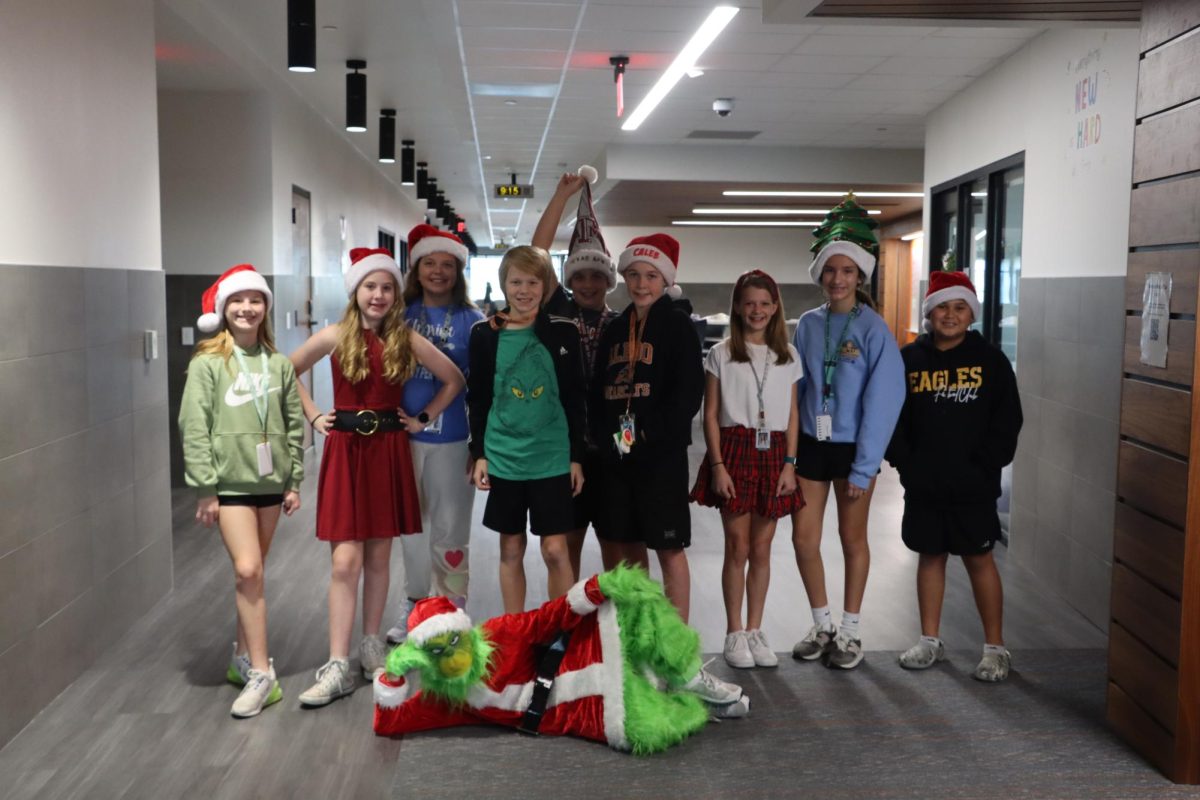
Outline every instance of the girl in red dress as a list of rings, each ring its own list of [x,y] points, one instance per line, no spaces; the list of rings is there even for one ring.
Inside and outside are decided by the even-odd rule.
[[[329,597],[329,661],[317,671],[317,683],[299,696],[303,706],[322,706],[351,693],[356,686],[348,662],[360,577],[363,585],[363,635],[359,650],[361,671],[370,680],[383,668],[387,649],[378,634],[387,597],[392,538],[421,531],[421,518],[407,434],[421,431],[449,405],[466,384],[461,371],[430,342],[406,326],[399,298],[400,271],[388,250],[357,248],[350,253],[352,264],[344,279],[349,301],[341,321],[316,333],[290,356],[297,373],[302,375],[328,354],[331,358],[335,410],[321,413],[302,384],[300,390],[305,415],[316,431],[327,435],[319,476],[316,535],[331,545],[332,569]],[[443,384],[425,409],[410,417],[401,410],[403,386],[419,362]]]

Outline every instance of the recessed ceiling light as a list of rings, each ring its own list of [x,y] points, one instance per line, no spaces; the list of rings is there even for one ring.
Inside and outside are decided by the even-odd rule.
[[[671,224],[675,226],[701,226],[724,227],[818,227],[821,223],[817,221],[783,221],[721,220],[672,220]]]
[[[485,160],[491,160],[493,156],[489,155],[484,155],[483,158]]]
[[[519,103],[514,99],[505,99],[504,104],[507,106],[515,106]]]
[[[338,29],[336,25],[323,25],[322,28],[324,30],[331,31],[335,31]]]
[[[765,197],[817,197],[840,198],[846,195],[848,191],[768,191],[746,190],[726,190],[721,193],[725,196]],[[924,194],[920,192],[892,192],[854,191],[855,197],[894,198],[923,198]]]
[[[703,215],[719,215],[723,214],[736,215],[786,216],[807,215],[827,215],[831,209],[809,209],[762,207],[697,207],[692,210],[692,214]],[[873,209],[866,212],[870,215],[878,215],[883,212]]]
[[[702,76],[705,74],[703,69],[694,67],[686,71],[686,75],[690,78],[697,78]]]

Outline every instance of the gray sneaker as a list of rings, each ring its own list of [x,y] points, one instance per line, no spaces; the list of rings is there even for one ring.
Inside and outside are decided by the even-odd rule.
[[[386,632],[386,641],[390,644],[401,644],[406,640],[407,634],[408,619],[415,605],[415,601],[406,597],[402,605],[400,618],[393,627]]]
[[[743,696],[743,692],[740,686],[722,680],[714,676],[702,667],[692,679],[682,687],[683,691],[690,692],[711,705],[718,706],[727,706],[740,700]]]
[[[797,660],[809,661],[818,659],[831,647],[836,634],[836,629],[825,630],[815,623],[807,635],[793,646],[792,657]]]
[[[263,672],[252,668],[248,670],[246,684],[233,704],[231,710],[232,717],[240,718],[249,718],[257,715],[267,706],[277,702],[282,698],[282,692],[277,680],[272,661],[267,672]]]
[[[778,666],[778,659],[768,643],[762,630],[756,629],[745,632],[748,645],[755,666],[770,668]]]
[[[727,635],[725,639],[723,654],[725,660],[728,665],[735,668],[746,669],[755,667],[755,659],[751,651],[746,631],[736,631]]]
[[[748,695],[743,694],[739,699],[731,703],[720,705],[709,704],[710,717],[717,720],[724,719],[732,719],[744,717],[748,715],[750,711],[750,699]]]
[[[850,638],[843,633],[839,632],[834,641],[825,659],[825,665],[830,668],[850,670],[858,666],[864,657],[860,639]]]
[[[316,671],[316,683],[299,696],[300,704],[309,707],[317,707],[326,705],[341,697],[351,694],[356,688],[347,659],[336,659],[328,662]]]
[[[1002,653],[994,653],[986,652],[974,671],[971,677],[984,682],[1002,682],[1008,677],[1011,666],[1011,653],[1005,649]]]
[[[376,636],[364,636],[360,643],[359,651],[360,665],[364,678],[371,681],[384,672],[388,650],[383,640]]]
[[[236,686],[245,686],[247,681],[247,675],[251,667],[251,663],[248,653],[240,654],[237,653],[237,644],[235,641],[232,646],[233,652],[230,663],[227,669],[226,676],[227,681]]]
[[[921,670],[932,667],[935,663],[945,661],[945,652],[944,643],[939,639],[935,645],[923,638],[899,656],[899,663],[903,668],[911,670]]]

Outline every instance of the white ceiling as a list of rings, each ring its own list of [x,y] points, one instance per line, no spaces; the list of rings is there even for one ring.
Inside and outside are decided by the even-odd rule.
[[[265,83],[246,72],[270,72],[339,128],[344,124],[345,59],[366,58],[371,126],[382,106],[398,108],[398,138],[415,138],[418,160],[424,160],[480,244],[504,236],[526,241],[562,169],[600,160],[610,143],[692,145],[692,130],[760,131],[753,139],[726,147],[921,148],[926,115],[1042,30],[1037,27],[974,28],[843,24],[763,24],[760,0],[740,1],[741,11],[700,61],[704,76],[684,79],[638,132],[621,132],[609,55],[630,56],[625,89],[627,115],[715,4],[708,0],[318,0],[318,73],[306,75],[286,72],[286,3],[226,0],[160,0],[192,21],[198,4],[219,24],[206,25],[202,34],[163,7],[159,22],[160,84],[175,88],[235,89]],[[536,186],[537,198],[513,214],[512,205],[490,199],[493,184],[507,182],[511,171]],[[467,91],[477,84],[498,84],[551,93],[550,97],[490,96]],[[378,131],[344,135],[373,159]],[[721,120],[710,109],[714,97],[734,97],[735,113]],[[253,51],[258,64],[233,63],[221,53]],[[704,180],[702,163],[679,180]],[[399,164],[379,168],[398,175]]]

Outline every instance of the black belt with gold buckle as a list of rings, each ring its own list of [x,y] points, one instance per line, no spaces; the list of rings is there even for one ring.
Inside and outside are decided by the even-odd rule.
[[[390,432],[405,429],[396,410],[384,410],[363,409],[355,411],[335,411],[333,430],[352,432],[365,436],[369,436],[379,432]]]

